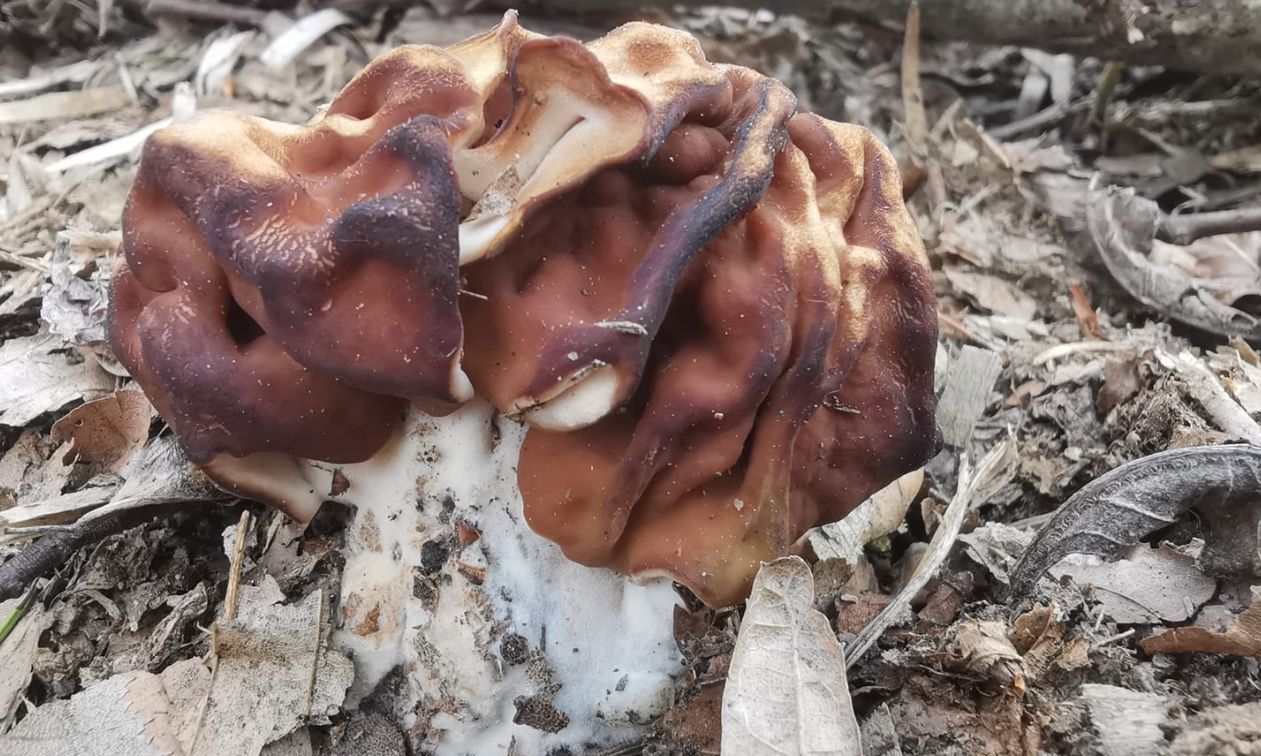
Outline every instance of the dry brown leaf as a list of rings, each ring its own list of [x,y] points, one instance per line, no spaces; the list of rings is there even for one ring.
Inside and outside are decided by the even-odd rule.
[[[1139,361],[1133,358],[1108,362],[1103,369],[1104,380],[1096,398],[1096,405],[1099,411],[1105,415],[1115,407],[1122,404],[1137,395],[1143,384],[1139,369]]]
[[[1254,589],[1252,602],[1248,609],[1241,613],[1230,626],[1221,631],[1200,627],[1190,627],[1174,628],[1145,638],[1139,643],[1147,654],[1167,653],[1217,653],[1261,658],[1261,589]]]
[[[696,695],[684,703],[673,708],[663,716],[662,727],[669,736],[680,743],[696,749],[701,753],[719,753],[721,739],[722,685],[710,685],[699,690]]]
[[[1073,638],[1064,644],[1061,651],[1054,661],[1054,665],[1063,671],[1071,671],[1090,666],[1090,644],[1082,638]]]
[[[54,441],[60,443],[68,442],[73,445],[69,453],[81,461],[97,464],[107,470],[120,471],[147,440],[152,414],[152,406],[142,392],[137,390],[120,390],[109,396],[94,400],[74,409],[52,426],[51,434]]]
[[[1064,627],[1055,621],[1057,611],[1055,605],[1045,606],[1041,604],[1035,604],[1030,610],[1018,616],[1013,623],[1010,637],[1013,645],[1022,656],[1041,643],[1049,636],[1057,634],[1054,629],[1058,624],[1061,635]]]
[[[847,685],[844,653],[825,616],[814,609],[813,579],[809,567],[798,557],[785,557],[762,565],[754,584],[734,650],[723,697],[721,752],[746,756],[784,756],[802,754],[842,756],[861,755],[860,735]]]
[[[1021,656],[1008,638],[1006,626],[1002,622],[992,621],[966,620],[960,625],[953,642],[955,652],[961,659],[965,668],[974,673],[998,681],[1011,688],[1018,694],[1023,694],[1025,689],[1025,676]]]
[[[1065,625],[1057,620],[1058,609],[1054,603],[1047,607],[1037,603],[1032,609],[1016,618],[1011,631],[1011,639],[1018,652],[1022,655],[1024,668],[1029,677],[1036,681],[1045,677],[1049,669],[1063,656],[1062,651],[1064,647],[1062,640],[1066,630]]]

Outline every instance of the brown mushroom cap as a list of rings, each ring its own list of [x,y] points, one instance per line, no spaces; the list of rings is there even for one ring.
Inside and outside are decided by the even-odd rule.
[[[932,384],[937,323],[927,260],[901,196],[900,177],[886,150],[864,129],[799,113],[787,88],[748,69],[708,64],[693,37],[650,24],[629,24],[590,44],[526,33],[509,13],[498,29],[450,48],[403,47],[370,63],[316,122],[296,128],[220,111],[159,133],[148,143],[124,219],[124,263],[116,278],[111,330],[115,348],[198,463],[251,494],[310,516],[265,483],[287,456],[341,462],[364,460],[383,448],[410,401],[431,414],[448,412],[475,392],[530,425],[517,470],[528,523],[578,562],[679,579],[714,606],[744,597],[760,561],[782,554],[808,527],[840,518],[879,487],[925,462],[936,446]]]

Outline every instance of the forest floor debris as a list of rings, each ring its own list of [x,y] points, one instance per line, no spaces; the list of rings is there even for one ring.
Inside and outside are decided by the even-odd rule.
[[[706,8],[676,17],[650,15],[697,33],[711,59],[748,65],[788,82],[806,109],[872,127],[897,153],[936,275],[941,333],[938,382],[945,447],[918,478],[874,499],[863,516],[806,538],[817,609],[847,648],[850,695],[867,754],[1244,752],[1261,742],[1261,554],[1256,550],[1261,501],[1206,488],[1198,521],[1176,507],[1125,540],[1128,549],[1112,562],[1079,556],[1012,577],[1058,506],[1106,472],[1155,454],[1261,439],[1261,358],[1246,340],[1261,332],[1261,233],[1245,228],[1261,190],[1261,83],[1243,78],[928,39],[852,22],[824,26],[764,11]],[[54,596],[36,592],[0,650],[0,738],[51,732],[71,721],[107,723],[161,753],[187,749],[191,737],[240,737],[239,752],[334,752],[350,743],[401,743],[418,735],[385,715],[389,702],[371,698],[355,712],[341,711],[345,667],[325,645],[340,576],[344,524],[330,511],[301,532],[276,513],[248,505],[260,521],[238,541],[253,584],[242,585],[240,619],[224,620],[231,561],[222,534],[238,522],[239,507],[188,475],[168,434],[139,406],[103,341],[108,274],[120,240],[119,215],[145,135],[196,110],[224,106],[293,123],[305,122],[356,72],[363,57],[405,42],[448,43],[493,26],[494,15],[325,10],[285,17],[242,5],[166,3],[151,17],[130,3],[102,3],[100,16],[79,6],[10,0],[0,67],[0,519],[0,558],[10,557],[34,537],[153,502],[201,501],[83,544],[57,566]],[[689,605],[675,616],[675,634],[687,666],[673,705],[645,740],[625,744],[617,753],[715,753],[720,745],[725,675],[740,660],[741,613]],[[212,693],[252,684],[233,663],[275,647],[246,624],[286,645],[286,700],[247,714]],[[525,17],[533,29],[591,37],[626,17],[546,19]],[[1204,211],[1234,213],[1211,220],[1222,233],[1184,244],[1205,225]],[[0,626],[13,615],[26,585],[0,607]]]

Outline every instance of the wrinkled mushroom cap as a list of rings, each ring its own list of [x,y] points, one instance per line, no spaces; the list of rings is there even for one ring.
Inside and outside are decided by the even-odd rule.
[[[110,328],[115,349],[196,461],[225,484],[306,517],[283,483],[295,458],[350,463],[385,453],[410,403],[431,414],[447,413],[477,393],[529,427],[517,470],[528,524],[579,562],[680,580],[713,606],[743,599],[760,562],[783,553],[807,528],[840,518],[879,487],[925,462],[936,447],[932,385],[937,325],[928,264],[901,195],[900,177],[886,150],[863,128],[799,113],[787,88],[746,68],[709,64],[689,34],[649,24],[628,24],[589,44],[531,34],[510,13],[496,30],[446,49],[411,45],[384,54],[360,73],[318,119],[300,128],[228,112],[211,112],[150,138],[124,217],[124,261],[116,274]]]

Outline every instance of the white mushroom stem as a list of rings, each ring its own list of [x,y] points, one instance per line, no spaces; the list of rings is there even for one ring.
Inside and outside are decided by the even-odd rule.
[[[356,683],[351,696],[363,697],[398,664],[407,673],[409,705],[419,702],[417,727],[442,734],[438,753],[504,753],[514,740],[520,753],[541,753],[561,745],[614,744],[639,736],[640,724],[665,711],[681,660],[671,632],[676,596],[668,580],[639,585],[614,572],[581,566],[565,559],[556,546],[533,533],[523,519],[515,469],[525,431],[521,425],[496,415],[487,403],[476,399],[451,416],[435,419],[414,411],[399,438],[369,462],[339,468],[349,488],[331,498],[358,507],[348,534],[341,598],[342,627],[334,639],[355,659]],[[306,475],[319,493],[333,491],[334,466],[307,462]],[[515,721],[522,701],[534,697],[538,704],[523,719],[562,728],[551,734]],[[481,537],[460,547],[461,522],[468,540],[475,528]],[[548,704],[564,716],[548,719]]]

